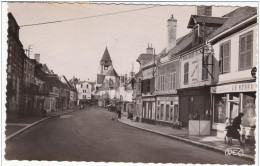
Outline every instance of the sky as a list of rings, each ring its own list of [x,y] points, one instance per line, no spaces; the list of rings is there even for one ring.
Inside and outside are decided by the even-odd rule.
[[[156,54],[160,53],[166,46],[167,36],[167,20],[172,14],[177,21],[177,38],[181,37],[188,33],[191,29],[187,29],[188,22],[192,14],[196,14],[196,10],[195,6],[185,6],[163,5],[150,8],[146,8],[154,5],[98,4],[82,4],[76,3],[72,4],[50,3],[14,2],[16,3],[8,3],[8,11],[13,14],[19,26],[36,23],[70,19],[118,12],[144,8],[145,9],[124,13],[89,18],[57,23],[34,26],[26,26],[20,28],[20,38],[25,50],[31,44],[32,52],[30,57],[33,58],[35,53],[40,54],[40,62],[48,65],[49,69],[53,70],[55,74],[64,75],[70,80],[73,76],[85,80],[96,81],[96,75],[99,71],[100,62],[106,47],[107,47],[113,62],[113,66],[119,75],[129,73],[134,65],[134,71],[138,73],[139,67],[139,63],[135,61],[141,53],[145,53],[149,42],[155,49]],[[236,7],[213,6],[212,16],[221,16],[236,9]]]

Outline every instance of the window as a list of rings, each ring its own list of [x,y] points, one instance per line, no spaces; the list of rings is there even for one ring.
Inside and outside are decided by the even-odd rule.
[[[139,78],[137,83],[138,87],[138,91],[141,92],[141,85],[142,83],[141,78]]]
[[[160,78],[160,90],[163,91],[164,91],[165,84],[165,80],[164,75],[161,75]]]
[[[223,43],[220,45],[220,55],[219,60],[220,58],[219,63],[219,69],[220,73],[226,73],[230,72],[230,64],[231,48],[231,43],[232,42],[228,41]]]
[[[250,69],[252,67],[253,53],[253,33],[252,31],[250,32],[245,34],[241,36],[240,35],[239,48],[239,70],[243,70]]]
[[[82,83],[81,85],[81,89],[83,87]]]
[[[172,90],[176,89],[176,73],[174,72],[175,73],[171,73],[170,76],[170,90]]]
[[[224,94],[219,94],[215,95],[215,103],[214,118],[214,122],[217,123],[225,123],[226,115],[226,95]]]
[[[87,85],[87,90],[88,88],[88,83]]]
[[[188,84],[189,70],[189,63],[188,62],[184,64],[184,84]]]
[[[108,66],[104,66],[104,70],[108,70]]]
[[[204,67],[202,64],[202,80],[208,80],[208,65],[207,65],[209,62],[209,56],[207,55],[205,56],[204,57],[204,65],[205,63]]]

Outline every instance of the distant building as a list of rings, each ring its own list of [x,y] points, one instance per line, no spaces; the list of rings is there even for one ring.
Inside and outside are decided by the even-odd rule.
[[[32,115],[33,113],[34,96],[37,91],[37,87],[35,79],[35,67],[36,63],[37,63],[35,59],[30,59],[29,57],[25,56],[24,62],[24,66],[23,85],[23,93],[22,97],[23,107],[23,113],[26,115]]]
[[[26,56],[24,52],[22,43],[19,39],[19,26],[16,21],[12,13],[8,13],[8,38],[7,43],[8,48],[7,69],[7,94],[6,92],[7,97],[7,101],[6,105],[7,111],[7,118],[17,116],[22,113],[22,93],[23,77],[23,73],[24,59]]]
[[[83,82],[79,82],[76,84],[76,88],[78,93],[78,104],[84,103],[91,100],[93,89],[94,91],[93,86],[93,84],[89,83],[91,82],[85,81],[81,81]]]

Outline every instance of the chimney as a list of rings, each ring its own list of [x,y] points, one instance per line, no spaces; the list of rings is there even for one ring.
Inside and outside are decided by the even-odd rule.
[[[204,16],[212,16],[212,6],[197,6],[197,15]]]
[[[34,54],[34,59],[35,57],[36,61],[40,63],[40,54]]]
[[[148,42],[148,48],[145,50],[147,50],[147,54],[153,54],[153,50],[152,45],[150,46]]]
[[[173,14],[169,20],[168,18],[168,26],[167,26],[168,28],[167,41],[168,39],[167,44],[167,48],[166,50],[167,52],[172,48],[176,46],[176,39],[177,25],[177,21],[178,20],[174,19]]]

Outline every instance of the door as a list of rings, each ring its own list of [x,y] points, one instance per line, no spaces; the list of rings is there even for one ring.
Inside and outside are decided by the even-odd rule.
[[[184,124],[182,125],[186,126],[188,125],[189,115],[189,105],[190,107],[189,97],[187,96],[182,96],[184,97],[180,97],[180,113],[179,111],[180,115],[180,121]]]

